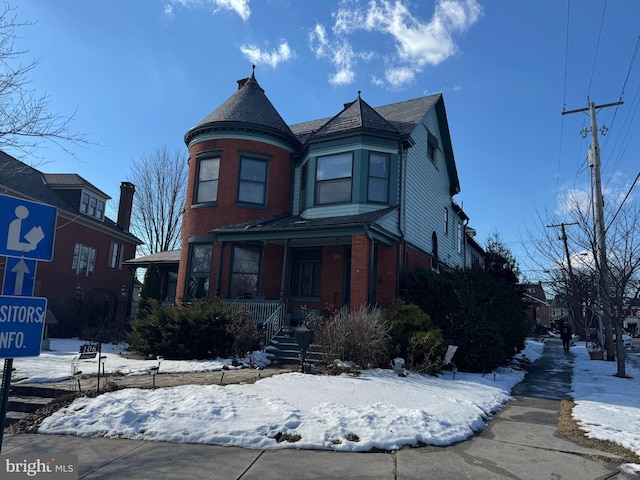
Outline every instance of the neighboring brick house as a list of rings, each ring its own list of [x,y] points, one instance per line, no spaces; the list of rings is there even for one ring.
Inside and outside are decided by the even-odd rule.
[[[0,193],[54,206],[58,209],[53,258],[51,262],[38,261],[34,295],[47,298],[49,307],[59,322],[58,328],[61,333],[72,335],[81,334],[95,334],[121,330],[130,300],[132,275],[129,269],[123,266],[124,259],[135,257],[136,247],[143,242],[129,232],[132,205],[135,188],[132,183],[122,182],[117,222],[110,219],[105,215],[109,196],[76,174],[50,174],[44,173],[0,151]],[[4,275],[5,257],[0,257],[0,274]]]
[[[542,284],[540,282],[535,284],[522,284],[524,298],[522,299],[527,306],[526,316],[528,321],[534,324],[536,323],[548,328],[553,327],[551,311],[552,306],[547,300]]]
[[[463,268],[482,264],[484,251],[473,239],[467,216],[453,198],[460,190],[443,98],[440,93],[372,109],[359,95],[334,116],[287,126],[253,76],[238,82],[238,90],[201,122],[187,132],[184,139],[189,151],[189,177],[182,227],[182,244],[176,291],[178,303],[200,298],[256,298],[284,302],[286,311],[293,312],[301,306],[317,309],[367,303],[385,305],[397,297],[401,276],[418,265],[428,268]]]

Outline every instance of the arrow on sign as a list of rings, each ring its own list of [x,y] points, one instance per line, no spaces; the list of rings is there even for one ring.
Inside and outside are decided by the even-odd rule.
[[[14,295],[21,296],[23,287],[25,274],[31,273],[23,259],[20,259],[17,264],[13,267],[11,271],[16,274],[15,284],[14,291]]]

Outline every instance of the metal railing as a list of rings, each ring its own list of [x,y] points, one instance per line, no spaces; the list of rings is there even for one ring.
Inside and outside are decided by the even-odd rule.
[[[281,304],[275,312],[264,322],[263,326],[264,346],[269,345],[271,341],[280,331],[282,327],[283,323],[283,308]]]
[[[237,299],[225,299],[222,304],[227,307],[236,308],[244,310],[249,321],[260,326],[263,330],[264,340],[266,346],[280,330],[284,322],[284,310],[282,302],[278,300]]]

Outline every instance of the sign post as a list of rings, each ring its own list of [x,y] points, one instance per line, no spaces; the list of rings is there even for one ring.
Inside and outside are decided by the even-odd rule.
[[[47,298],[33,297],[34,291],[37,261],[52,261],[57,219],[57,209],[53,206],[5,195],[0,195],[0,211],[4,213],[0,218],[0,254],[7,257],[0,301],[0,358],[5,358],[0,394],[0,452],[1,452],[14,357],[39,356],[44,332],[47,307]]]

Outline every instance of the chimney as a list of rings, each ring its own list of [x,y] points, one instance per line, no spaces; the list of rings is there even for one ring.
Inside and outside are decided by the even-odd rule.
[[[239,91],[245,84],[249,79],[250,78],[246,78],[238,80],[237,79],[238,89]]]
[[[118,212],[117,224],[123,231],[128,232],[130,225],[132,211],[133,199],[135,191],[135,185],[129,182],[122,182],[120,188],[120,196]]]

